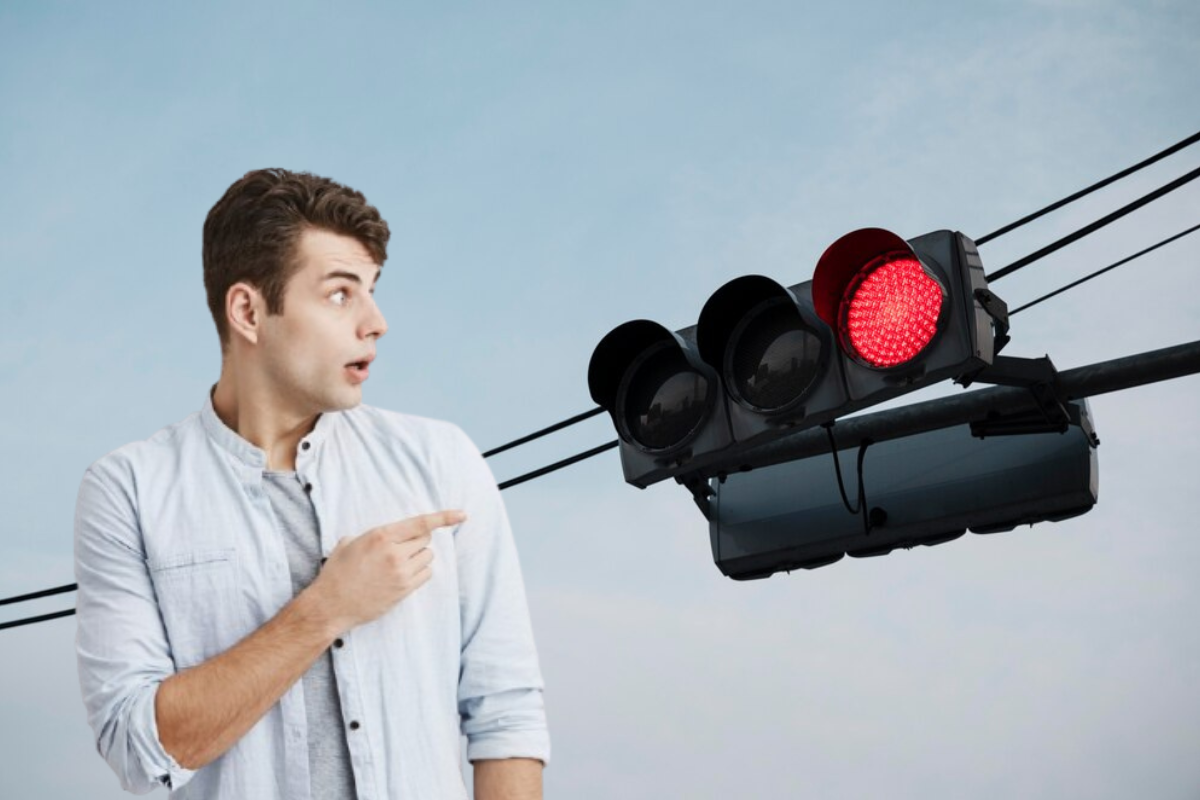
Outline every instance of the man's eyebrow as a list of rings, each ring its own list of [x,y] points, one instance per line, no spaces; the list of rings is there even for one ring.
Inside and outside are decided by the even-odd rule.
[[[327,274],[322,278],[322,282],[337,278],[343,278],[361,284],[362,280],[357,274],[347,271],[336,270]],[[381,268],[377,270],[373,283],[377,282],[381,276],[382,270]]]

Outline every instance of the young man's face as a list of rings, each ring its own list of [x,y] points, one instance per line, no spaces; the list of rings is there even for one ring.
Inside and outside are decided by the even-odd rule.
[[[271,386],[277,394],[276,402],[303,414],[352,408],[362,402],[362,383],[366,378],[366,370],[348,365],[375,357],[377,339],[387,331],[387,324],[371,293],[381,270],[361,243],[353,238],[317,229],[303,231],[297,245],[298,270],[290,279],[285,291],[283,315],[264,317],[261,341],[262,365]]]

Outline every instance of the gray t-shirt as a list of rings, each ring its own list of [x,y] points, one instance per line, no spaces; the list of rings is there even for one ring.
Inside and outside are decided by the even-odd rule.
[[[312,796],[315,800],[352,800],[357,797],[331,652],[327,650],[314,663],[302,679],[307,717],[307,735]],[[264,488],[274,510],[285,545],[294,594],[298,593],[310,584],[317,574],[322,556],[318,526],[312,503],[296,472],[263,471]]]

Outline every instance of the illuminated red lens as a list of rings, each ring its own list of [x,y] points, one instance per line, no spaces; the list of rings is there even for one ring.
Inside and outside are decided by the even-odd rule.
[[[908,256],[898,256],[885,261],[877,267],[867,269],[859,280],[852,282],[842,306],[842,332],[856,356],[869,365],[882,368],[892,367],[905,363],[919,354],[935,336],[943,301],[943,292],[939,284],[928,275],[917,260]]]

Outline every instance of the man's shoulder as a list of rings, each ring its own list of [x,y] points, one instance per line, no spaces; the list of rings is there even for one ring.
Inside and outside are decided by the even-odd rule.
[[[381,436],[390,440],[399,439],[422,450],[436,450],[461,446],[464,440],[470,440],[460,426],[447,420],[393,410],[365,404],[361,404],[341,413],[347,424],[367,438],[374,439]]]
[[[87,471],[101,474],[113,479],[132,477],[137,471],[145,469],[158,469],[178,460],[182,452],[204,434],[199,412],[194,412],[183,419],[165,426],[146,438],[130,442],[115,449],[92,462]]]
[[[372,455],[371,463],[392,465],[415,480],[426,480],[442,496],[455,496],[466,479],[465,466],[483,460],[478,448],[460,426],[447,420],[361,404],[342,413],[339,433],[352,441],[344,452],[365,451]]]

